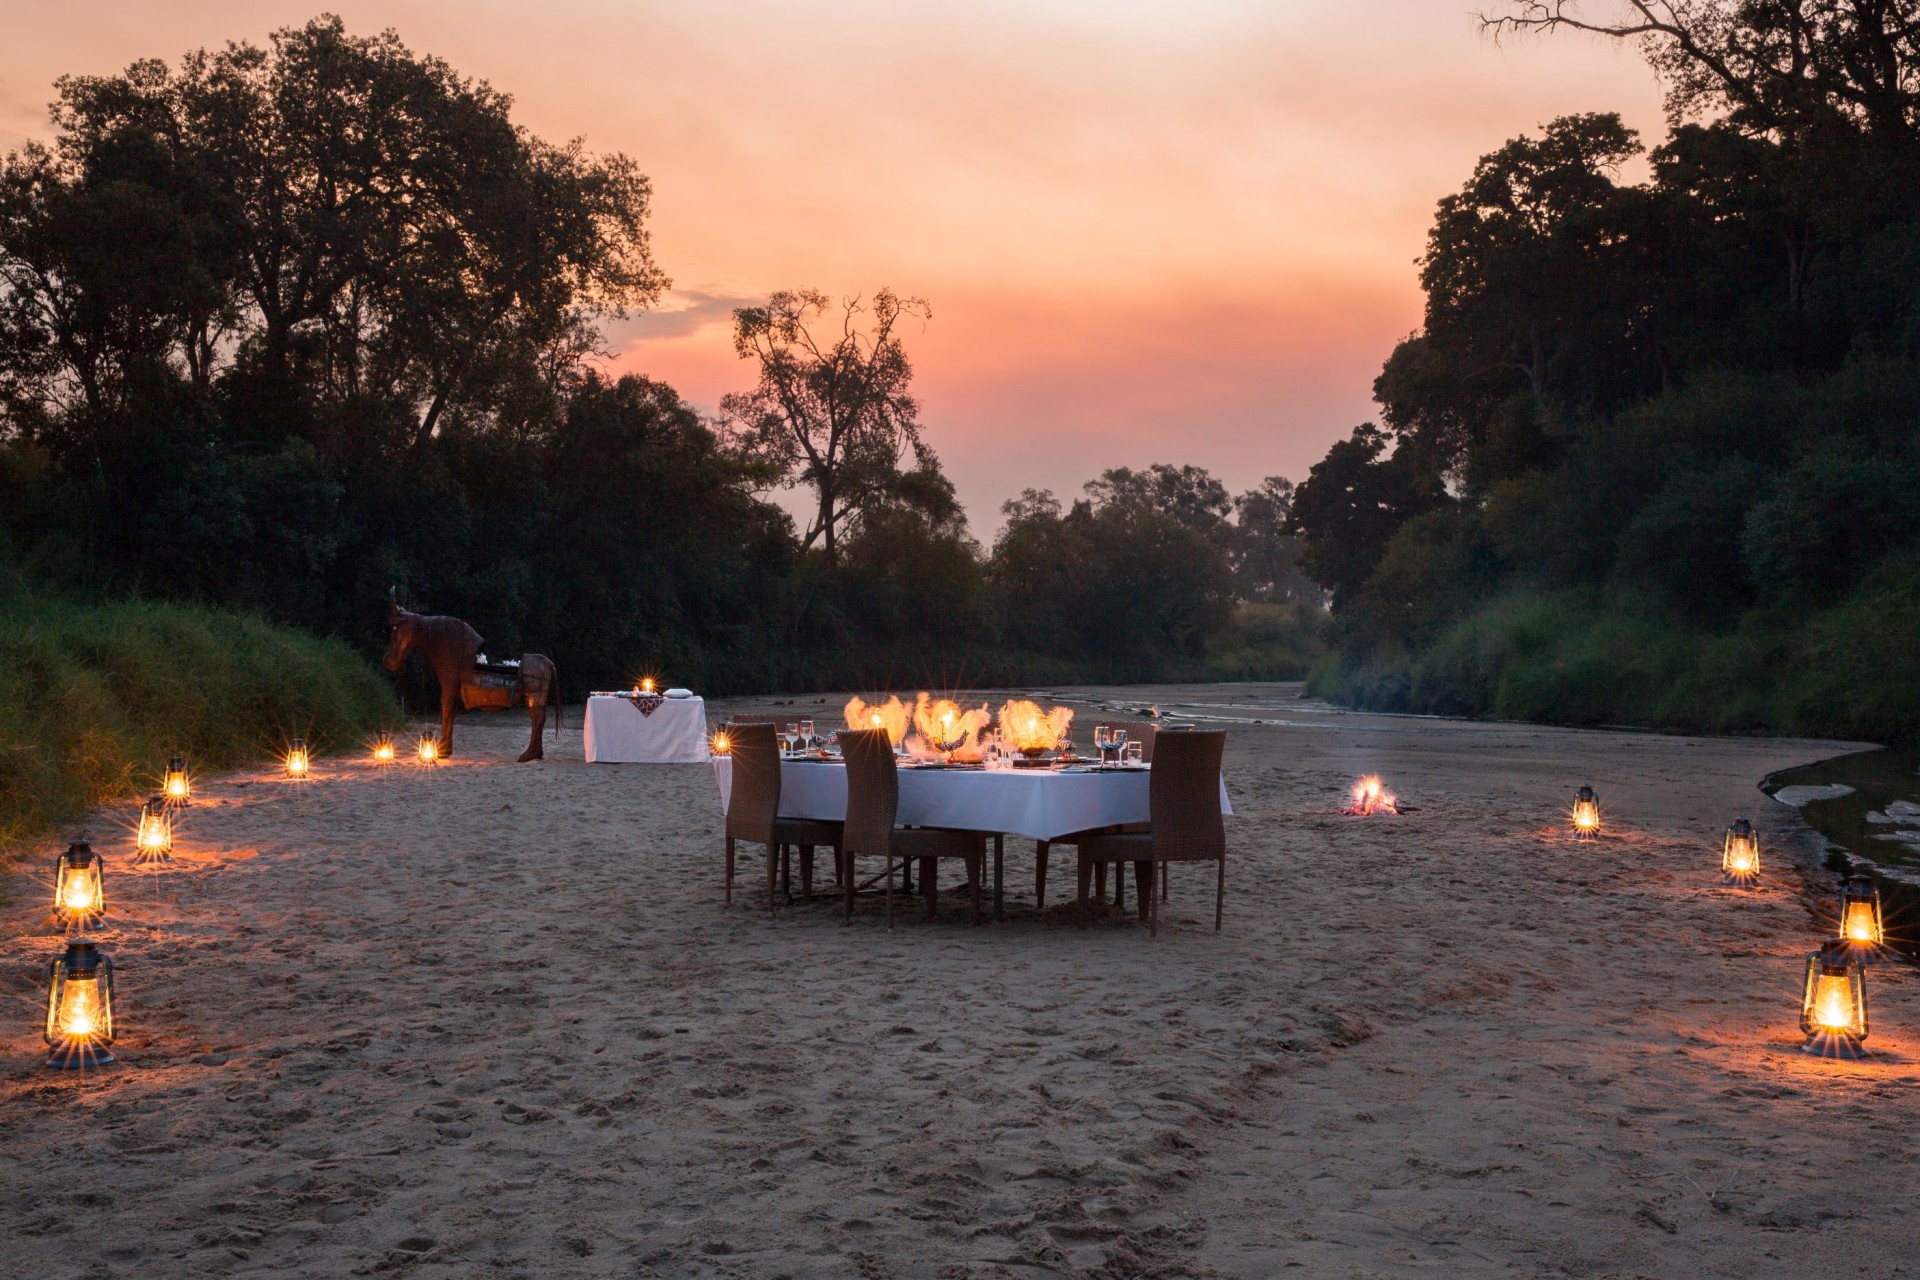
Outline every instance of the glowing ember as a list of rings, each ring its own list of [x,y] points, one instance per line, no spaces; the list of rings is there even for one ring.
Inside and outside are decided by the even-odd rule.
[[[1011,700],[1002,705],[999,715],[1000,732],[1015,749],[1031,758],[1054,748],[1068,735],[1074,713],[1070,708],[1057,707],[1045,712],[1036,703],[1025,700]]]
[[[1351,789],[1351,804],[1341,812],[1356,816],[1369,816],[1376,813],[1399,813],[1396,796],[1385,789],[1379,775],[1366,775],[1359,779]]]
[[[897,748],[906,737],[912,712],[897,696],[890,696],[885,704],[869,704],[856,695],[845,705],[844,714],[846,727],[857,730],[886,729],[891,744]]]

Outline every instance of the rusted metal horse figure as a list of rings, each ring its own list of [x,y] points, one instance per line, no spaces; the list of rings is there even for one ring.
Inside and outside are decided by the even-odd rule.
[[[388,671],[398,671],[410,652],[417,649],[428,661],[440,683],[442,718],[438,749],[442,759],[451,756],[454,716],[465,689],[471,706],[505,707],[523,702],[530,710],[531,734],[529,745],[517,759],[522,763],[543,758],[543,734],[549,703],[557,699],[557,673],[553,662],[542,654],[523,654],[516,678],[511,683],[475,670],[483,639],[469,624],[453,617],[415,614],[401,608],[395,600],[390,605],[390,647],[382,663]],[[495,702],[485,694],[503,687],[510,690],[510,695]],[[559,721],[559,707],[554,701],[556,729]]]

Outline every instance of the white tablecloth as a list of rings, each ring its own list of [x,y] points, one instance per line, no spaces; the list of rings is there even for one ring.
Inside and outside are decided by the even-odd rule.
[[[643,715],[628,697],[617,696],[591,696],[587,701],[583,724],[586,762],[645,763],[705,763],[709,757],[707,725],[703,698],[697,697],[665,699],[650,715]]]
[[[1044,841],[1099,827],[1149,821],[1149,769],[1070,773],[1036,769],[981,770],[901,769],[897,820],[900,824],[1010,833]],[[782,761],[780,816],[844,821],[847,789],[845,768],[839,764]],[[714,759],[723,812],[728,802],[731,782],[731,758]],[[1223,778],[1220,789],[1221,812],[1232,813]]]

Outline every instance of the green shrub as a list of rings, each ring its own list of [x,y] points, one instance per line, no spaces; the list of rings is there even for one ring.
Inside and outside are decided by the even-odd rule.
[[[132,796],[155,785],[169,755],[186,754],[199,772],[265,759],[290,735],[306,736],[317,754],[354,749],[372,730],[397,723],[399,713],[388,685],[374,667],[340,641],[315,639],[241,614],[187,606],[141,602],[87,603],[17,594],[0,600],[0,839],[9,847],[95,805]]]

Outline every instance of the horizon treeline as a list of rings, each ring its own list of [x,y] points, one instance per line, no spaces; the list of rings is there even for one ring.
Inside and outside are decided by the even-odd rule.
[[[1303,567],[1332,593],[1337,651],[1314,673],[1314,690],[1371,708],[1709,729],[1775,729],[1883,739],[1911,737],[1920,704],[1920,46],[1905,9],[1850,0],[1812,8],[1789,0],[1716,0],[1693,6],[1642,5],[1650,21],[1613,28],[1555,4],[1513,3],[1485,19],[1498,35],[1571,29],[1638,41],[1664,79],[1671,128],[1663,139],[1643,140],[1610,112],[1561,117],[1484,155],[1459,191],[1441,199],[1420,266],[1425,323],[1388,356],[1374,388],[1382,416],[1333,446],[1294,495],[1291,527],[1305,537]],[[1647,179],[1623,181],[1622,167],[1642,159]]]
[[[542,141],[512,122],[510,98],[385,34],[358,38],[326,16],[251,44],[57,82],[51,145],[28,143],[0,168],[0,519],[13,586],[93,595],[159,597],[231,606],[380,652],[389,590],[411,607],[468,618],[496,654],[547,651],[570,698],[651,669],[717,693],[863,684],[1300,674],[1318,651],[1323,594],[1297,571],[1289,483],[1277,477],[1238,498],[1196,467],[1105,470],[1069,503],[1032,490],[1007,506],[1007,526],[991,548],[978,545],[918,421],[902,322],[930,315],[926,302],[882,291],[836,303],[815,292],[780,293],[735,315],[743,388],[707,421],[662,382],[598,372],[603,321],[650,306],[671,286],[651,255],[648,181],[631,158]],[[792,484],[818,500],[803,529],[767,495]]]

